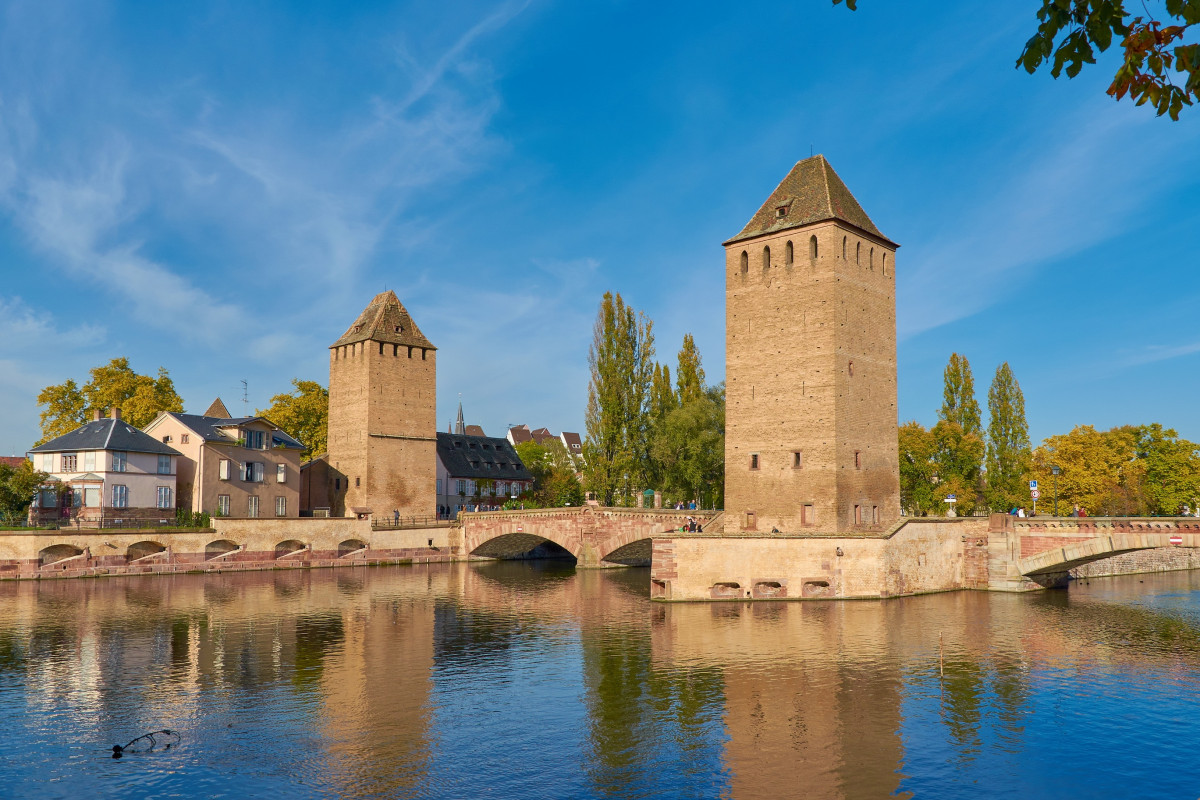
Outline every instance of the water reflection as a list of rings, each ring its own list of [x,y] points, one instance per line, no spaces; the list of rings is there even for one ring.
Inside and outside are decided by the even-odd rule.
[[[1065,591],[1023,596],[959,593],[881,602],[684,605],[650,604],[643,570],[581,571],[552,561],[0,584],[0,728],[8,754],[0,779],[16,797],[123,796],[238,794],[361,797],[915,797],[1094,795],[1180,796],[1200,783],[1186,744],[1200,735],[1200,574],[1094,580]],[[179,749],[106,763],[108,746],[164,726],[183,732]]]

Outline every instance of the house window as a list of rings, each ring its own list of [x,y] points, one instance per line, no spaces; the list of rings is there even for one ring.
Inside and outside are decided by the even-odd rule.
[[[283,517],[287,515],[287,498],[284,496],[277,496],[275,504],[275,515],[278,517]]]
[[[801,521],[803,525],[811,525],[815,524],[815,510],[813,504],[803,504],[801,510]]]
[[[54,454],[47,453],[45,454],[41,454],[40,459],[41,466],[40,468],[42,472],[50,473],[54,472]]]
[[[169,435],[164,435],[161,439],[163,443],[169,443],[172,441],[172,437],[168,434]]]
[[[180,437],[180,444],[188,444],[190,437],[188,433],[183,433]]]
[[[497,495],[501,496],[505,496],[507,494],[508,484],[502,481],[498,482],[496,490]]]
[[[112,499],[111,506],[114,508],[124,508],[128,507],[128,490],[126,485],[113,484],[112,489]]]
[[[227,459],[221,459],[219,462],[218,476],[220,480],[229,480],[231,471],[231,461]]]
[[[276,470],[276,479],[277,483],[286,483],[287,469],[285,464],[278,464]]]
[[[798,469],[802,468],[802,453],[799,451],[793,451],[793,469]]]
[[[856,450],[854,453],[854,465],[855,469],[861,469],[861,451]]]
[[[760,468],[759,453],[752,453],[750,456],[750,470],[757,470]]]
[[[436,479],[436,494],[441,495],[442,493],[442,479]]]
[[[62,472],[67,473],[72,473],[77,471],[77,454],[73,453],[65,453],[61,455],[62,463]]]
[[[125,472],[127,465],[127,452],[117,452],[112,453],[112,471],[117,472]]]
[[[83,467],[84,471],[94,471],[96,468],[96,453],[93,451],[88,451],[83,454]]]
[[[156,508],[163,509],[169,509],[173,507],[172,498],[172,489],[167,486],[158,486],[156,494]]]
[[[230,512],[230,495],[223,494],[218,496],[218,516],[229,516]]]
[[[100,506],[100,497],[101,489],[93,487],[85,487],[83,493],[83,502],[85,507],[95,508]]]
[[[466,492],[466,480],[457,480],[456,483],[456,492],[460,495],[464,495]]]
[[[172,459],[170,455],[159,454],[157,461],[157,473],[161,475],[170,475],[172,468]]]
[[[248,482],[260,483],[264,481],[264,464],[261,462],[243,462],[241,465],[241,481]]]
[[[477,488],[476,484],[474,480],[467,480],[467,492],[468,496],[475,496],[477,493]]]
[[[260,450],[266,449],[265,442],[265,432],[258,430],[244,430],[245,448]]]
[[[259,497],[252,495],[248,497],[247,514],[248,518],[255,518],[259,517]]]

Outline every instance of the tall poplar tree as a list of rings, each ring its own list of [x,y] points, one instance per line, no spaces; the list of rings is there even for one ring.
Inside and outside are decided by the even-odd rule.
[[[965,434],[982,435],[980,406],[976,398],[972,373],[967,357],[953,352],[944,371],[944,402],[938,413],[939,419],[957,424]]]
[[[981,470],[985,455],[980,408],[975,395],[973,378],[968,360],[962,355],[953,353],[944,372],[944,401],[938,412],[939,420],[931,432],[937,445],[938,477],[941,491],[957,496],[957,512],[967,514],[973,513],[981,500]]]
[[[609,292],[603,297],[593,329],[593,341],[589,349],[590,379],[586,417],[585,474],[588,489],[595,492],[603,505],[631,502],[635,491],[646,481],[650,466],[651,421],[649,414],[649,393],[655,370],[653,324],[645,315],[626,305],[620,295]]]
[[[657,365],[654,373],[649,402],[650,406],[650,416],[655,424],[660,423],[665,416],[680,405],[672,383],[668,365]]]
[[[1007,361],[998,367],[988,393],[989,418],[987,452],[986,494],[988,506],[994,511],[1005,511],[1016,505],[1023,505],[1026,501],[1025,483],[1030,467],[1031,452],[1023,393],[1009,365]]]
[[[687,333],[684,337],[681,349],[678,354],[678,363],[676,376],[679,404],[682,406],[693,400],[700,399],[704,394],[704,380],[705,376],[701,363],[701,358],[691,333]]]

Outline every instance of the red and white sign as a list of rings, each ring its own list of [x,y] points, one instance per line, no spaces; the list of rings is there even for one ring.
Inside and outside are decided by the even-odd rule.
[[[523,532],[523,526],[518,525],[516,529],[517,531],[518,532]]]
[[[1040,491],[1036,488],[1031,490],[1031,498],[1037,500],[1040,496]]]
[[[1183,538],[1180,536],[1172,536],[1168,539],[1172,545],[1179,545],[1183,543]]]

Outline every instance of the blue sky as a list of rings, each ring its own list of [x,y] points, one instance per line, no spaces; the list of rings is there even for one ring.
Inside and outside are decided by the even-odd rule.
[[[796,160],[823,152],[885,235],[903,244],[897,261],[900,418],[933,422],[946,358],[958,350],[973,364],[981,404],[996,365],[1009,360],[1023,388],[1034,442],[1078,424],[1164,423],[1199,441],[1200,347],[1200,110],[1176,124],[1104,96],[1115,53],[1071,82],[1012,68],[1033,27],[1036,1],[985,4],[862,2],[857,13],[816,0],[789,3],[477,2],[120,4],[13,0],[0,14],[0,451],[21,453],[37,439],[37,391],[123,354],[143,373],[167,366],[190,411],[202,411],[217,394],[240,411],[241,379],[249,381],[249,408],[263,407],[295,377],[327,381],[327,349],[377,291],[394,289],[439,350],[439,421],[444,428],[461,392],[468,419],[497,435],[511,422],[582,431],[591,322],[603,291],[618,291],[655,321],[659,357],[672,363],[685,331],[695,334],[710,381],[724,376],[723,240],[739,230]]]

